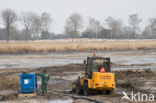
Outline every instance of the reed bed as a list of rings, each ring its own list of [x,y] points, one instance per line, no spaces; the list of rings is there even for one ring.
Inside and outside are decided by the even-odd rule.
[[[34,52],[42,52],[59,51],[82,51],[99,50],[113,51],[126,50],[132,50],[149,49],[156,49],[156,40],[105,40],[89,41],[88,39],[86,40],[81,40],[73,42],[69,41],[71,40],[66,40],[66,42],[63,42],[63,40],[53,41],[54,40],[48,41],[44,40],[44,41],[41,40],[33,42],[24,43],[24,41],[22,42],[16,42],[16,41],[8,43],[2,41],[2,43],[0,40],[0,53],[17,53]]]

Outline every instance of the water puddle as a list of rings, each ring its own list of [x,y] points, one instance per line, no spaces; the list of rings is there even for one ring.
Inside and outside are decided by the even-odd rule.
[[[0,90],[0,95],[6,95],[13,94],[17,94],[19,92],[15,90]]]
[[[72,72],[74,73],[70,72],[62,72],[64,73],[56,76],[52,76],[53,79],[60,79],[72,81],[77,79],[79,75],[80,77],[83,76],[83,72]]]
[[[71,99],[63,100],[59,99],[55,99],[53,100],[49,100],[48,103],[72,103],[74,101]]]
[[[0,59],[1,63],[0,61],[0,69],[4,69],[19,68],[36,68],[43,67],[54,66],[58,66],[58,65],[60,66],[65,65],[71,63],[80,63],[83,61],[80,59],[68,59],[70,58],[64,59],[55,59],[51,58],[53,59],[49,59],[43,58],[45,59],[41,58],[43,59],[28,59],[22,58],[24,59],[20,58],[22,59],[15,59],[17,58],[11,59],[12,58],[8,59],[10,58],[6,59]]]
[[[116,56],[111,58],[112,61],[117,64],[127,65],[138,64],[148,64],[153,63],[154,64],[155,63],[156,65],[156,55],[132,55],[128,56],[130,55],[125,56],[121,55],[122,56]]]
[[[133,70],[138,69],[156,69],[156,68],[155,64],[154,66],[127,66],[113,67],[111,69],[112,71],[125,70],[131,70],[135,69]]]

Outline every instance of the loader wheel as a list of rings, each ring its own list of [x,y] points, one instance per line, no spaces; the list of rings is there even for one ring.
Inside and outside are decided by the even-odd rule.
[[[108,95],[112,92],[109,90],[104,91],[106,92],[106,95]]]
[[[80,94],[81,90],[80,78],[79,76],[76,84],[76,93],[79,94]]]
[[[83,95],[85,96],[89,95],[89,91],[90,93],[88,86],[88,82],[84,82],[83,91]]]

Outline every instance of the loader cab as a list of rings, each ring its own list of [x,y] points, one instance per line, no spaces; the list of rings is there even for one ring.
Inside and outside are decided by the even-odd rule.
[[[95,72],[100,72],[101,67],[104,67],[105,68],[105,72],[110,72],[110,58],[106,58],[93,56],[94,57],[87,57],[87,60],[84,60],[84,64],[86,65],[85,72],[86,79],[87,78],[92,78],[92,73]]]

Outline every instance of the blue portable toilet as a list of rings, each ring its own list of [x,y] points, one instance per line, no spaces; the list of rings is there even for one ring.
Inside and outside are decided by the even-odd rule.
[[[21,93],[24,93],[22,94],[27,93],[34,93],[38,91],[37,79],[37,75],[34,73],[30,74],[26,74],[24,73],[22,74],[21,75]]]

